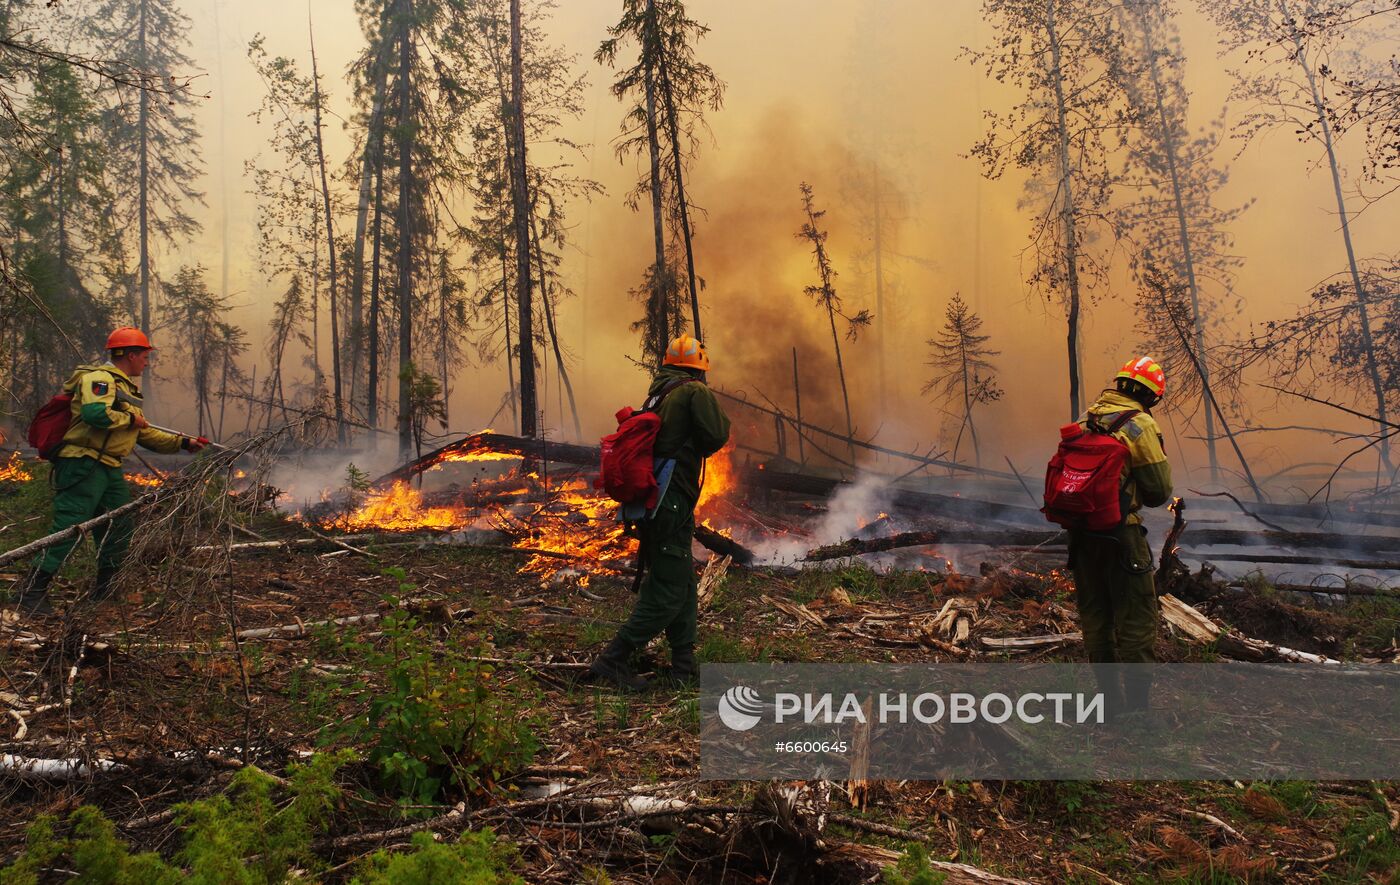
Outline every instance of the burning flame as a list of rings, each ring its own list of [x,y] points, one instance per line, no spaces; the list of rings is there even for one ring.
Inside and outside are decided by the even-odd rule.
[[[158,487],[163,483],[164,477],[141,473],[128,473],[125,478],[131,483],[139,486],[148,487]]]
[[[31,473],[25,468],[21,454],[17,450],[4,465],[0,467],[0,481],[24,482],[33,478]]]
[[[484,462],[514,460],[521,460],[521,456],[510,453],[491,451],[471,451],[455,450],[445,454],[435,467],[448,462]]]
[[[329,527],[343,527],[356,530],[373,529],[392,531],[409,531],[426,528],[439,529],[456,529],[471,521],[463,511],[454,507],[425,507],[421,493],[405,481],[397,481],[389,489],[370,495],[360,507],[343,522],[333,521]]]
[[[697,505],[697,511],[705,514],[712,504],[723,499],[737,487],[737,471],[733,461],[734,446],[732,441],[705,462],[703,485]]]

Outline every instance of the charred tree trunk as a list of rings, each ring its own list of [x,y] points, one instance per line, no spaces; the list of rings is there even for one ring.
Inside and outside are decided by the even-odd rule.
[[[376,56],[371,113],[367,128],[359,181],[350,287],[350,348],[349,363],[351,370],[349,395],[353,404],[357,400],[361,371],[360,367],[366,333],[364,311],[364,259],[373,184],[376,176],[383,142],[383,112],[386,94],[389,65],[387,58]],[[387,26],[392,7],[386,4],[381,20],[381,38]],[[383,40],[382,51],[387,53],[391,41]]]
[[[337,440],[342,447],[347,443],[342,394],[341,344],[338,311],[338,274],[331,199],[326,166],[322,133],[321,112],[321,98],[317,60],[314,44],[314,33],[308,21],[313,72],[314,133],[324,212],[328,253],[329,291],[334,412],[337,426]]]
[[[379,146],[376,152],[374,174],[375,180],[374,193],[370,301],[368,316],[368,354],[366,402],[367,420],[370,427],[377,429],[379,425],[379,379],[382,228],[384,172],[383,131],[378,133]]]
[[[663,193],[661,171],[662,162],[657,120],[655,60],[661,49],[658,36],[654,0],[648,0],[646,12],[647,21],[645,43],[641,49],[645,67],[644,81],[646,126],[650,166],[650,190],[653,214],[654,262],[648,308],[652,323],[654,355],[658,364],[665,353],[672,334],[669,328],[670,298],[669,269],[665,250]]]
[[[532,287],[530,267],[529,226],[529,205],[523,101],[524,97],[520,0],[510,0],[511,32],[511,100],[508,123],[513,144],[510,151],[511,169],[511,183],[516,253],[518,316],[518,336],[520,355],[521,415],[521,434],[526,437],[538,437],[536,385],[533,349]]]
[[[400,457],[406,457],[413,448],[410,371],[413,363],[412,336],[413,321],[412,288],[412,150],[415,126],[411,90],[412,26],[413,7],[412,0],[402,0],[402,21],[400,26],[399,87],[400,114],[399,173],[398,286],[399,396],[397,426]]]
[[[138,196],[140,325],[143,332],[151,334],[151,322],[149,230],[149,113],[150,91],[142,88],[139,92],[138,120],[139,138],[139,192]],[[140,63],[143,71],[148,67],[147,28],[148,0],[139,0],[138,42]],[[148,400],[150,392],[149,388],[146,392]]]
[[[657,55],[663,102],[666,111],[668,135],[672,145],[673,174],[675,179],[678,219],[680,225],[687,269],[687,275],[692,317],[692,335],[703,342],[697,281],[693,252],[688,200],[685,187],[684,168],[677,111],[665,53],[661,52]],[[654,7],[652,9],[654,25]]]

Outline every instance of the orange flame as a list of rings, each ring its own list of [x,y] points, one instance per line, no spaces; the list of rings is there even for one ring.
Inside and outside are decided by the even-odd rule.
[[[361,530],[370,528],[391,531],[410,531],[424,528],[445,529],[459,528],[471,521],[465,512],[455,507],[433,507],[425,506],[420,492],[405,481],[399,481],[387,490],[370,495],[359,508],[342,523],[334,522],[331,527],[343,526],[347,528]]]
[[[733,462],[734,444],[729,443],[705,462],[703,485],[697,505],[697,511],[706,516],[712,505],[724,499],[734,491],[738,483],[737,470]]]
[[[4,465],[0,467],[0,481],[22,482],[32,479],[32,475],[25,467],[21,454],[17,450]]]
[[[159,487],[163,482],[164,477],[141,473],[130,473],[125,475],[129,482],[135,485],[146,487]]]

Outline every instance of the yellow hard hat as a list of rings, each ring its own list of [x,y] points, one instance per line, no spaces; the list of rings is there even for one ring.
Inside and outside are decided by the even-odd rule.
[[[684,334],[673,339],[668,347],[662,365],[686,367],[697,369],[701,371],[709,371],[710,363],[703,345],[699,340]]]

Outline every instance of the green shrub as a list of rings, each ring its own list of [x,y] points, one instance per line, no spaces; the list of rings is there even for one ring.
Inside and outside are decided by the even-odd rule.
[[[412,842],[414,850],[406,854],[391,854],[381,850],[370,857],[360,873],[352,879],[352,885],[524,885],[524,881],[510,870],[516,855],[511,847],[497,844],[491,830],[465,832],[456,844],[437,843],[429,833],[421,832],[414,835]]]
[[[183,844],[170,863],[153,853],[131,854],[127,843],[118,838],[114,825],[94,806],[80,806],[68,819],[71,836],[60,836],[56,818],[42,815],[28,829],[25,850],[14,863],[0,871],[0,885],[37,885],[43,872],[59,867],[76,873],[75,881],[97,885],[164,885],[170,883],[265,885],[287,881],[293,869],[312,869],[318,862],[310,850],[314,835],[322,828],[341,795],[333,780],[335,771],[353,757],[347,753],[314,756],[307,764],[289,766],[289,801],[276,802],[272,794],[278,782],[253,766],[239,770],[226,792],[175,808]]]
[[[922,845],[913,842],[906,849],[904,855],[898,862],[894,868],[885,870],[883,876],[884,885],[938,885],[947,881],[947,874],[932,870],[927,853]]]
[[[357,697],[367,690],[375,694],[366,714],[335,730],[330,736],[368,747],[367,758],[387,784],[411,804],[430,804],[445,782],[471,790],[490,790],[505,775],[531,762],[538,747],[536,734],[544,719],[535,711],[540,696],[531,686],[500,679],[494,666],[455,652],[451,636],[441,648],[418,633],[419,618],[400,608],[380,621],[383,640],[379,645],[360,644],[363,669],[383,675],[383,687],[358,682],[340,687],[343,696]]]

